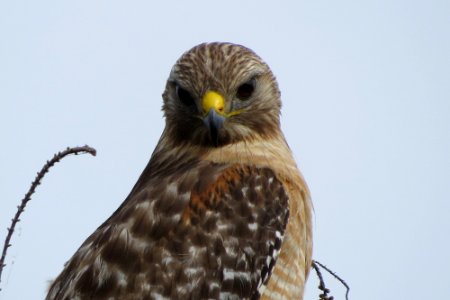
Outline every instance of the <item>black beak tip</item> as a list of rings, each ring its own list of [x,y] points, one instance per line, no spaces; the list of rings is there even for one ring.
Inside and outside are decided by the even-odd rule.
[[[218,130],[214,128],[212,128],[210,132],[210,137],[212,142],[214,146],[214,147],[218,147],[219,143],[219,137]]]
[[[211,109],[203,120],[209,132],[211,141],[214,146],[218,148],[219,142],[219,132],[224,122],[225,118],[224,116],[220,115],[213,109]]]

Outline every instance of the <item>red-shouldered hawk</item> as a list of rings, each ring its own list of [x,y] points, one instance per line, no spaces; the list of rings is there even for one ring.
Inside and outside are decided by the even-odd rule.
[[[230,43],[211,43],[198,45],[182,55],[171,71],[163,96],[166,126],[158,144],[147,166],[123,204],[83,243],[51,285],[47,299],[301,299],[311,263],[312,243],[311,204],[307,187],[298,169],[280,128],[280,93],[275,78],[268,66],[250,49]]]

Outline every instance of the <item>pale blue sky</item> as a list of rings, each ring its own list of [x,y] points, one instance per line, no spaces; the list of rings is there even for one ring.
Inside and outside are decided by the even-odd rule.
[[[28,206],[13,242],[1,285],[0,299],[43,299],[48,280],[56,276],[83,240],[119,206],[144,168],[164,126],[161,110],[161,94],[173,63],[184,51],[203,41],[229,41],[246,45],[256,51],[271,67],[277,77],[282,91],[283,108],[282,127],[311,190],[315,207],[314,232],[314,258],[334,269],[352,286],[351,299],[450,299],[449,269],[450,260],[450,1],[287,1],[283,3],[270,1],[169,1],[153,4],[148,1],[0,1],[0,235],[2,242],[9,222],[35,174],[53,153],[68,146],[88,144],[98,149],[98,156],[69,157],[48,175]],[[308,282],[306,299],[318,299],[317,280],[314,274]],[[336,299],[343,299],[344,289],[328,276],[327,281]]]

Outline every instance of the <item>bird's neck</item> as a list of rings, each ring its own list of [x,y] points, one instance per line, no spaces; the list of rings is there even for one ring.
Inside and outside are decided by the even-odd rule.
[[[202,162],[210,162],[220,164],[248,164],[263,168],[270,168],[282,179],[286,179],[293,182],[305,182],[299,172],[295,161],[291,151],[288,146],[282,133],[268,138],[253,138],[249,140],[240,141],[221,147],[207,147],[188,144],[173,144],[171,139],[167,135],[163,134],[153,154],[148,166],[148,170],[150,177],[163,175],[166,173],[170,174],[173,169],[178,170],[191,167],[197,163]]]
[[[295,161],[291,151],[288,146],[281,132],[279,135],[270,138],[260,139],[256,138],[249,141],[243,141],[231,144],[223,147],[211,149],[202,154],[202,160],[206,160],[218,163],[237,163],[254,165],[263,168],[267,167],[272,169],[280,176],[288,178],[298,178],[300,175]]]

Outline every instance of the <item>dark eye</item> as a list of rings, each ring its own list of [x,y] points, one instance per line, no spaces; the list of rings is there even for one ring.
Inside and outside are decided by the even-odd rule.
[[[241,100],[248,100],[252,95],[254,91],[255,87],[255,80],[254,78],[244,83],[238,87],[236,94],[237,98],[238,98]]]
[[[195,104],[194,98],[191,95],[188,91],[177,85],[176,90],[177,95],[179,99],[183,104],[187,106],[191,106]]]

